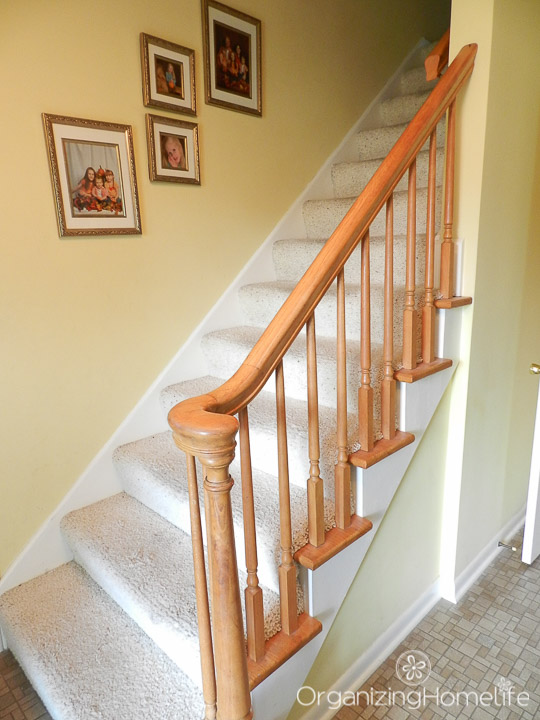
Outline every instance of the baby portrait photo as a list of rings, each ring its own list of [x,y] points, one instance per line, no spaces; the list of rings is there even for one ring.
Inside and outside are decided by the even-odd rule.
[[[147,136],[150,180],[182,183],[200,184],[198,125],[194,123],[161,116],[147,114],[146,118],[147,126]]]
[[[174,134],[167,134],[160,131],[161,161],[162,168],[166,168],[180,170],[187,170],[186,149],[186,137]]]

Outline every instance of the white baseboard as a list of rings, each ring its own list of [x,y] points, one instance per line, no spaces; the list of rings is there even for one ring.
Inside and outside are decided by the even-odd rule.
[[[325,689],[327,694],[333,692],[335,698],[337,693],[343,696],[347,692],[356,692],[361,686],[389,655],[419,623],[441,598],[438,579],[381,635],[377,639],[369,649],[361,655],[355,663],[335,682],[331,688]],[[320,704],[315,704],[302,716],[302,720],[331,720],[339,709],[328,706],[324,699],[327,695],[322,695]],[[307,698],[311,694],[306,691]]]
[[[457,576],[453,585],[447,588],[442,589],[444,598],[452,602],[458,602],[503,549],[502,547],[498,547],[498,541],[505,541],[515,535],[524,524],[525,516],[525,507],[524,507],[513,516],[494,536],[478,554],[474,560]]]

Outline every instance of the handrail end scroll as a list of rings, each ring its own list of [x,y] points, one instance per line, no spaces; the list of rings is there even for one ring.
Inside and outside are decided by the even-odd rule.
[[[218,412],[218,404],[213,395],[208,394],[182,401],[172,408],[168,416],[168,421],[173,433],[174,442],[181,450],[198,458],[207,466],[221,466],[231,463],[235,455],[236,437],[239,427],[238,420],[233,416]]]

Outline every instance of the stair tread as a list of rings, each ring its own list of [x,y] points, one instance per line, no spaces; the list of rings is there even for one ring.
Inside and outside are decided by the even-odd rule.
[[[219,338],[241,347],[245,351],[249,351],[256,343],[264,331],[264,329],[257,326],[236,326],[213,331],[204,336],[207,338]],[[318,361],[327,358],[335,358],[336,352],[336,339],[328,336],[317,336],[317,355]],[[298,336],[289,348],[288,353],[296,357],[305,357],[305,336]],[[347,352],[357,357],[360,349],[360,341],[353,339],[347,339]],[[378,350],[383,346],[374,342],[372,346],[372,353],[377,354]]]
[[[358,155],[361,160],[383,159],[408,126],[408,123],[405,122],[362,130],[356,134],[355,141]],[[445,139],[445,118],[444,115],[437,127],[437,145],[440,147],[444,145]],[[427,147],[428,139],[423,147]]]
[[[252,457],[253,465],[277,477],[275,398],[273,393],[263,390],[249,405],[250,412],[249,417]],[[307,402],[294,398],[286,397],[289,468],[289,477],[291,485],[298,485],[304,489],[309,472]],[[320,451],[320,470],[325,482],[325,494],[329,497],[333,497],[334,480],[334,468],[336,456],[336,409],[319,404]],[[222,384],[223,380],[214,376],[206,376],[171,385],[162,391],[162,402],[167,411],[184,399],[211,392]],[[353,413],[349,413],[349,428],[350,444],[353,445],[356,438],[357,418]]]
[[[204,376],[174,384],[162,390],[162,401],[165,407],[169,409],[182,400],[201,394],[210,393],[223,383],[222,379],[212,376]],[[250,428],[256,425],[264,425],[269,422],[275,428],[274,410],[275,406],[275,398],[273,393],[263,390],[250,402]],[[307,402],[287,397],[287,423],[289,430],[296,427],[307,431],[307,426],[304,418],[307,417]],[[335,410],[319,404],[320,424],[335,417]]]
[[[397,95],[382,102],[379,106],[379,114],[381,125],[394,125],[404,122],[408,122],[412,119],[429,96],[430,92],[413,93],[404,95]]]
[[[411,92],[424,92],[432,90],[435,86],[437,82],[436,80],[430,81],[426,81],[426,76],[425,65],[411,68],[403,73],[400,79],[399,90],[400,94],[408,94]]]
[[[356,200],[357,196],[336,198],[314,199],[305,201],[302,209],[305,228],[307,237],[312,238],[330,237]],[[397,190],[393,192],[394,208],[394,232],[398,235],[406,234],[407,218],[408,192],[404,190]],[[417,204],[417,233],[424,234],[426,224],[427,189],[419,187],[416,192]],[[386,227],[386,213],[384,204],[372,222],[370,228],[374,235],[383,235]],[[436,206],[436,227],[439,226],[440,215],[441,211],[440,203],[437,199]],[[437,189],[438,198],[442,198],[442,189],[439,185]]]
[[[384,158],[350,161],[335,164],[332,168],[332,179],[335,197],[346,197],[352,194],[359,195],[381,165]],[[429,148],[425,145],[425,149],[418,153],[416,167],[416,188],[427,188],[429,176]],[[436,158],[436,182],[439,187],[443,183],[444,147],[438,147]],[[397,185],[395,191],[399,192],[408,189],[408,173],[405,173]]]
[[[141,627],[191,678],[194,683],[200,684],[200,666],[192,659],[198,656],[198,636],[191,538],[127,494],[121,493],[68,514],[61,520],[61,529],[74,554],[74,558],[85,570]]]
[[[199,690],[116,603],[73,561],[5,593],[0,599],[0,618],[9,646],[55,720],[147,720],[154,717],[163,720],[190,720],[203,714],[204,707]]]
[[[259,288],[262,290],[274,290],[290,294],[297,284],[296,282],[288,280],[265,280],[246,284],[242,286],[241,291],[245,288]],[[361,287],[360,283],[348,283],[345,290],[351,294],[356,295],[360,293]],[[336,285],[332,284],[327,290],[325,295],[336,296]],[[375,291],[378,287],[383,288],[383,283],[371,283],[371,290]],[[393,288],[403,289],[405,285],[404,282],[396,282]]]
[[[348,197],[330,198],[318,198],[306,200],[304,203],[304,207],[327,205],[331,207],[346,208],[347,211],[358,196],[352,195]],[[394,191],[394,200],[401,198],[407,198],[408,194],[407,190]],[[418,195],[427,193],[425,188],[419,188],[417,194]],[[383,236],[381,232],[379,236]]]
[[[195,588],[191,537],[129,495],[121,493],[112,497],[68,514],[62,521],[62,530],[74,554],[75,559],[85,570],[137,623],[197,686],[201,686]],[[263,587],[266,638],[270,638],[281,630],[279,595],[267,587]],[[246,573],[240,569],[240,587],[246,586]],[[299,613],[303,610],[303,598],[300,593]]]
[[[245,285],[239,290],[238,297],[244,325],[266,328],[289,297],[295,286],[294,280],[271,280]],[[324,339],[336,342],[336,286],[334,282],[321,299],[315,311],[315,320],[318,344],[323,344]],[[406,268],[405,256],[403,253],[396,261],[394,268],[394,342],[401,346],[403,312],[405,301],[405,288],[404,284]],[[361,287],[353,283],[346,283],[345,304],[346,327],[347,337],[359,339],[361,330]],[[371,340],[374,345],[382,345],[384,337],[384,322],[383,311],[384,285],[379,281],[371,284]],[[222,375],[218,365],[225,364],[220,357],[210,358],[211,366],[217,366],[217,374]],[[425,294],[422,285],[416,285],[416,297],[419,304]],[[305,334],[302,330],[299,336],[301,342]],[[203,340],[203,349],[208,339]],[[228,371],[231,363],[226,362]]]
[[[367,166],[377,168],[386,156],[383,156],[379,158],[373,158],[366,160],[345,160],[332,165],[332,171],[346,167],[350,167]],[[429,146],[427,142],[418,153],[417,157],[425,158],[429,156]],[[408,126],[405,123],[404,129]]]
[[[124,490],[185,533],[191,533],[185,455],[175,445],[171,432],[164,432],[122,446],[115,451],[114,462],[123,482]],[[252,472],[256,512],[259,573],[260,582],[276,592],[279,587],[277,573],[280,548],[279,524],[275,521],[279,514],[279,501],[276,478],[254,467]],[[238,458],[231,464],[231,475],[235,480],[231,493],[231,500],[239,566],[241,570],[245,567],[241,484]],[[307,508],[304,488],[292,484],[290,490],[293,525],[293,546],[295,550],[307,543]],[[329,529],[333,524],[334,512],[333,501],[326,499],[325,507],[326,525]],[[201,512],[204,519],[204,504],[201,478],[202,474],[199,467],[198,471]],[[203,521],[203,536],[206,543],[206,527]]]

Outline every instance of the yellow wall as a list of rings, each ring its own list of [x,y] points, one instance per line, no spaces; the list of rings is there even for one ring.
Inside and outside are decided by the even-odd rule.
[[[468,263],[469,281],[475,299],[471,331],[471,343],[456,570],[458,575],[506,522],[519,511],[525,501],[538,381],[527,374],[529,364],[540,356],[540,331],[536,310],[540,305],[540,254],[538,250],[538,143],[540,124],[540,47],[538,41],[540,26],[540,4],[534,0],[495,0],[481,189],[475,188],[480,200],[474,219],[462,204],[459,215],[459,233],[477,247],[477,261]],[[462,173],[474,164],[465,159]]]
[[[0,362],[2,456],[0,506],[0,574],[9,565],[200,320],[212,306],[419,38],[439,35],[442,3],[434,9],[430,0],[386,0],[383,12],[379,0],[244,0],[233,5],[263,20],[263,119],[204,105],[200,3],[196,0],[121,0],[84,5],[67,0],[3,0],[0,12],[0,51],[2,59],[3,139],[0,196],[2,200],[0,331],[3,345]],[[58,237],[41,120],[41,112],[132,124],[143,227],[143,236],[62,239]],[[143,31],[196,49],[202,187],[152,183],[148,179],[138,36]]]

